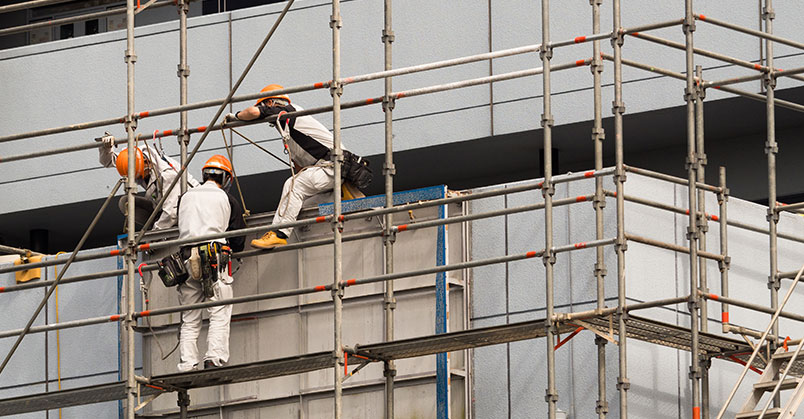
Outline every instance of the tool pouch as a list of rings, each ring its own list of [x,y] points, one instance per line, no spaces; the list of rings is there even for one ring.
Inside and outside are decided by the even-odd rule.
[[[179,254],[172,254],[158,261],[158,273],[160,278],[166,287],[173,287],[185,282],[188,278],[189,275],[183,262]]]
[[[373,173],[369,166],[369,162],[363,158],[352,153],[344,150],[344,160],[342,170],[342,177],[350,182],[359,189],[362,190],[366,189],[371,184],[373,177]]]
[[[199,251],[201,262],[201,270],[202,272],[200,282],[202,286],[202,292],[206,298],[212,298],[214,295],[214,291],[213,284],[218,280],[217,261],[217,252],[210,252],[209,246],[206,246]]]

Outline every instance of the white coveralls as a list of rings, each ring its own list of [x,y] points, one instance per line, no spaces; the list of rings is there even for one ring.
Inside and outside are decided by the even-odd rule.
[[[142,151],[144,156],[152,163],[152,174],[147,181],[138,177],[135,182],[145,190],[145,196],[155,204],[162,198],[163,190],[173,182],[182,166],[168,155],[162,156],[154,147],[147,145],[138,146]],[[162,210],[154,224],[152,229],[165,229],[175,226],[177,222],[177,207],[180,195],[180,188],[178,184],[170,193],[162,206]],[[99,162],[105,167],[114,167],[118,155],[110,148],[101,146],[99,150]],[[199,185],[198,181],[188,174],[187,179],[190,187],[195,187]]]
[[[179,239],[189,238],[226,231],[229,223],[231,208],[227,194],[210,179],[202,185],[188,190],[182,198],[179,210]],[[229,339],[232,305],[208,307],[209,317],[209,328],[207,338],[207,350],[202,361],[211,360],[217,367],[225,364],[229,358]],[[179,371],[190,371],[200,362],[197,343],[202,323],[202,309],[182,311],[179,347],[181,360],[178,366]],[[177,287],[180,305],[199,303],[205,298],[199,281],[189,278],[185,282]],[[213,285],[214,291],[211,301],[233,298],[232,286],[233,279],[225,269]],[[215,241],[225,244],[224,238]]]
[[[290,138],[287,145],[292,161],[302,169],[284,183],[281,199],[273,220],[273,224],[297,221],[296,220],[305,200],[321,193],[332,191],[334,187],[334,169],[327,153],[334,148],[333,135],[325,126],[311,116],[304,115],[280,122],[287,131]],[[304,109],[297,105],[277,106],[269,107],[263,103],[258,106],[262,118],[285,112],[300,111]],[[280,230],[289,237],[294,228],[285,228]],[[278,125],[277,130],[282,133]],[[347,149],[342,145],[343,151]]]

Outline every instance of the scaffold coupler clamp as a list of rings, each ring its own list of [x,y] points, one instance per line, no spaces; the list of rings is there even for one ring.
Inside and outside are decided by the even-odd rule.
[[[137,55],[135,54],[133,49],[130,50],[128,49],[125,50],[124,61],[127,63],[132,62],[130,63],[135,63],[137,60]]]
[[[384,305],[387,309],[394,310],[396,309],[397,303],[395,298],[390,298],[392,299],[384,299]]]
[[[698,240],[699,236],[699,234],[697,228],[692,226],[687,226],[687,230],[686,237],[687,240]],[[697,217],[697,214],[694,216]]]
[[[618,307],[615,312],[618,318],[622,318],[624,320],[628,320],[630,316],[627,310],[626,311],[624,307]]]
[[[693,32],[695,32],[696,28],[696,20],[694,17],[690,17],[689,20],[685,18],[685,20],[682,25],[682,32],[685,34]]]
[[[627,251],[628,247],[627,240],[625,237],[619,238],[621,237],[617,237],[614,244],[615,250],[618,250]]]
[[[542,61],[552,59],[553,55],[553,46],[548,43],[542,43],[539,48],[540,52],[539,54]]]
[[[607,275],[607,270],[604,263],[595,263],[594,266],[594,273],[595,277],[599,276],[604,277]]]
[[[767,210],[766,220],[770,222],[771,221],[775,224],[779,222],[780,218],[780,211],[775,206],[779,204],[773,204],[775,205],[769,207]]]
[[[604,400],[597,400],[596,403],[595,413],[600,414],[602,413],[605,414],[609,412],[608,402]],[[606,340],[604,339],[600,339],[604,341]]]
[[[339,80],[332,80],[330,83],[330,95],[334,97],[336,94],[338,97],[342,96],[343,92],[343,83]]]
[[[179,390],[177,396],[177,406],[182,407],[189,407],[190,405],[190,400],[189,393],[185,390]]]
[[[623,114],[626,112],[626,108],[624,102],[625,101],[620,100],[619,102],[615,100],[616,101],[612,101],[612,114],[614,115],[619,114]]]
[[[342,299],[344,295],[344,281],[339,282],[336,286],[332,287],[331,292],[331,296],[334,298],[338,298]]]
[[[559,397],[557,393],[555,390],[552,394],[547,388],[545,391],[545,401],[549,403],[552,402],[554,403],[558,401]]]
[[[775,89],[776,87],[777,82],[777,78],[773,69],[769,69],[768,73],[764,73],[764,77],[762,78],[764,86],[768,89]]]
[[[384,95],[386,96],[383,96],[382,108],[384,113],[385,112],[392,111],[395,107],[395,103],[396,99],[394,96],[388,95]]]
[[[701,369],[698,362],[693,363],[689,368],[689,372],[688,377],[691,379],[700,380],[702,377]]]
[[[394,31],[390,29],[383,29],[382,31],[382,35],[381,39],[383,43],[392,43],[396,40],[395,39]]]
[[[626,390],[626,391],[630,389],[630,380],[627,378],[618,376],[617,379],[617,383],[616,388],[619,390]]]
[[[180,12],[186,13],[189,12],[189,0],[174,0],[174,5],[175,3],[178,7]]]
[[[597,6],[601,6],[603,4],[603,0],[589,0],[590,5]]]
[[[625,37],[624,28],[620,27],[611,33],[611,43],[612,47],[618,46],[621,47],[624,45],[624,41]]]
[[[389,175],[394,176],[396,173],[395,163],[390,163],[385,162],[383,165],[383,175],[385,176]]]
[[[774,275],[770,276],[769,274],[768,279],[768,289],[774,289],[778,291],[779,290],[781,286],[781,282],[779,276],[779,272],[777,271]]]
[[[130,115],[127,115],[124,119],[124,123],[129,125],[130,126],[132,131],[136,131],[138,123],[138,115],[134,114]]]
[[[189,77],[190,73],[190,69],[189,65],[186,65],[182,66],[182,64],[178,64],[177,67],[177,77],[181,78],[184,77]]]
[[[394,360],[388,360],[384,362],[384,377],[395,377],[397,374],[397,370],[393,361]]]
[[[763,19],[767,19],[774,20],[775,18],[775,12],[773,8],[766,5],[762,9],[762,14],[761,14]]]
[[[556,259],[555,255],[552,250],[552,249],[545,251],[543,256],[542,257],[543,264],[546,266],[549,264],[553,265],[556,263]]]
[[[598,208],[602,209],[606,207],[606,200],[605,193],[601,191],[602,192],[598,195],[596,192],[594,196],[593,195],[592,204],[593,208]]]
[[[720,272],[724,272],[730,268],[730,264],[731,258],[730,256],[724,256],[723,260],[718,260],[718,265]]]
[[[342,28],[342,20],[339,14],[335,15],[331,15],[330,18],[330,28],[338,28],[338,29]]]
[[[555,188],[552,182],[546,181],[542,184],[541,190],[543,198],[544,197],[548,196],[553,196],[555,193]]]
[[[687,302],[688,309],[691,310],[699,310],[701,305],[700,302],[698,295],[701,292],[703,292],[703,290],[697,289],[691,293]]]
[[[396,240],[397,235],[397,231],[396,228],[392,227],[388,229],[383,229],[383,234],[384,240],[386,244],[394,244]]]

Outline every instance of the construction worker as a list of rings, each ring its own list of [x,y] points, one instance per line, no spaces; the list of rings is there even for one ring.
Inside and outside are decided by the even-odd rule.
[[[244,228],[243,212],[237,200],[226,191],[230,185],[233,177],[232,165],[227,158],[216,154],[206,162],[202,170],[204,184],[189,190],[182,196],[179,206],[179,240]],[[182,247],[180,251],[183,260],[187,260],[189,278],[177,287],[180,305],[199,303],[207,299],[214,301],[233,298],[232,284],[231,253],[243,250],[245,236],[226,239],[217,239],[195,243]],[[203,358],[203,368],[213,368],[226,364],[229,358],[229,334],[232,305],[208,307],[209,325],[206,353]],[[182,312],[179,343],[180,355],[179,371],[189,371],[196,368],[200,361],[197,346],[202,320],[201,308]]]
[[[144,225],[156,205],[163,196],[163,191],[174,181],[181,165],[170,157],[150,145],[143,145],[136,148],[135,165],[135,178],[137,184],[145,190],[145,196],[135,196],[135,221],[138,227]],[[115,152],[114,136],[109,135],[100,138],[101,144],[99,148],[99,163],[105,167],[115,166],[121,176],[127,176],[128,164],[128,148],[123,149],[119,154]],[[180,189],[177,184],[170,193],[163,204],[161,211],[153,226],[154,230],[169,228],[175,226],[177,222],[177,206],[180,195]],[[127,196],[125,195],[117,202],[122,214],[127,214]],[[199,185],[198,181],[188,174],[188,186],[194,187]]]
[[[292,222],[296,220],[305,200],[321,193],[332,191],[335,183],[334,170],[330,152],[334,149],[333,135],[324,125],[311,116],[284,117],[280,114],[303,110],[300,106],[292,104],[288,95],[272,95],[270,92],[283,89],[281,85],[271,84],[260,90],[267,95],[259,99],[255,105],[233,114],[226,115],[224,122],[230,122],[238,120],[247,121],[278,116],[277,122],[272,124],[282,136],[285,146],[293,165],[293,176],[285,181],[279,205],[273,219],[273,224]],[[256,248],[269,249],[286,244],[293,228],[284,228],[276,231],[269,231],[260,238],[251,241],[251,245]],[[371,181],[371,174],[366,162],[343,147],[345,162],[354,162],[353,169],[367,171],[368,178],[362,187]]]

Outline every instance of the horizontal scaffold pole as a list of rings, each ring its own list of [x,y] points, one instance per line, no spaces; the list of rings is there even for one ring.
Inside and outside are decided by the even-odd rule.
[[[20,10],[39,7],[56,4],[59,4],[67,2],[74,1],[75,0],[35,0],[0,7],[0,14]]]
[[[498,58],[541,51],[541,44],[530,45],[425,64],[372,73],[344,78],[342,84],[349,84],[408,74]],[[125,117],[116,117],[102,120],[58,127],[0,137],[0,143],[8,141],[98,127],[125,122]],[[220,105],[224,103],[225,99],[217,99],[184,105],[167,107],[151,111],[136,112],[132,116],[136,119],[158,116],[185,111]],[[288,94],[331,87],[331,81],[327,81],[273,91],[274,94]],[[570,40],[554,42],[549,45],[553,47],[567,46],[611,37],[611,33],[586,36],[579,36]],[[684,20],[673,20],[624,29],[624,33],[642,32],[677,25]],[[231,97],[230,103],[247,101],[263,97],[263,92]],[[0,162],[5,161],[0,157]]]
[[[537,203],[528,205],[492,211],[401,225],[394,227],[395,232],[411,231],[426,228],[518,213],[542,209],[545,203]],[[235,253],[234,257],[239,258],[255,256],[267,253],[274,253],[331,244],[333,239],[327,238],[317,240],[294,243],[271,250],[252,250]],[[65,278],[61,279],[60,284],[72,283],[117,276],[125,274],[127,270],[121,269]],[[0,287],[0,293],[8,293],[43,287],[53,284],[56,281],[37,281],[5,287]],[[555,206],[569,205],[575,203],[591,201],[594,195],[583,195],[575,197],[565,198],[554,201]],[[377,237],[381,236],[381,232],[367,232],[344,236],[343,241],[351,241]],[[442,199],[440,203],[426,201],[412,204],[407,208],[400,206],[394,207],[396,213],[419,208],[423,208],[421,204],[428,203],[432,206],[445,204]],[[477,195],[465,195],[448,198],[450,203],[457,202],[454,198],[471,199],[479,199],[493,195],[482,193]],[[155,262],[140,264],[141,271],[152,271],[158,269]],[[519,192],[533,189],[540,184],[531,185],[521,185],[517,188]],[[365,212],[360,212],[360,218],[368,217]],[[509,187],[507,193],[513,193],[518,192]],[[491,191],[496,193],[506,191],[503,189]],[[229,234],[238,234],[239,230],[226,233]],[[271,228],[284,228],[277,226],[271,226]],[[107,257],[105,253],[98,257]],[[50,261],[51,266],[55,261]],[[25,269],[31,269],[27,265]]]
[[[417,96],[501,81],[541,74],[543,70],[542,68],[524,70],[441,85],[398,92],[392,94],[392,98],[398,99]],[[99,148],[98,142],[84,144],[11,156],[0,156],[0,163],[16,161],[70,152]],[[223,129],[274,122],[276,117],[263,120],[243,121],[217,124],[210,126],[201,126],[188,129],[187,134],[204,133]],[[383,96],[342,103],[341,109],[347,109],[376,104],[380,106],[383,102]],[[332,106],[325,106],[290,112],[283,115],[289,118],[323,113],[332,111]],[[552,67],[552,71],[559,71],[591,64],[591,59],[585,59]],[[161,138],[171,136],[176,136],[180,133],[180,129],[157,131],[148,137]],[[124,143],[127,138],[113,138],[115,144]],[[138,138],[143,136],[139,133]]]
[[[432,267],[418,270],[386,274],[370,277],[342,281],[341,287],[348,287],[373,283],[384,282],[390,280],[407,279],[429,274],[454,271],[539,257],[545,254],[543,250],[516,254]],[[184,311],[232,304],[236,304],[330,291],[333,285],[329,284],[258,294],[213,301],[149,310],[133,313],[133,319],[176,313]],[[39,333],[124,320],[127,315],[123,313],[33,327],[26,333]],[[613,244],[616,239],[597,240],[555,247],[553,252],[564,252]],[[18,329],[0,332],[0,339],[19,335],[24,330]]]
[[[683,74],[669,70],[628,60],[623,59],[622,64],[647,71],[660,74],[681,80],[687,79]],[[715,89],[765,103],[768,101],[764,95],[744,91],[725,86],[714,86]],[[800,112],[804,112],[804,106],[796,103],[774,98],[774,105]],[[603,58],[613,62],[613,57],[607,54],[602,54]],[[704,83],[704,87],[706,87],[705,82]]]
[[[804,49],[804,43],[791,40],[764,32],[755,30],[730,23],[699,14],[700,15],[694,15],[695,19],[715,25],[730,29],[747,34],[770,40],[777,42],[800,49]]]

